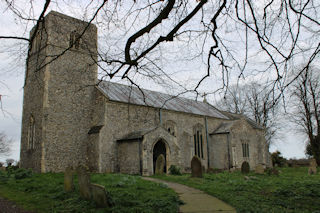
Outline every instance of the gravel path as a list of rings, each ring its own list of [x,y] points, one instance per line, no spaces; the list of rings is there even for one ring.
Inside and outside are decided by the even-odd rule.
[[[33,213],[29,211],[27,211],[22,209],[13,202],[1,197],[0,198],[0,212],[3,213]]]

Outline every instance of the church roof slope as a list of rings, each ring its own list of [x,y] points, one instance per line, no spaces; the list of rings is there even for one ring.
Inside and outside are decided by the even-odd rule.
[[[247,116],[243,114],[238,114],[225,111],[219,111],[222,113],[227,116],[232,120],[237,120],[243,118],[250,124],[250,126],[254,128],[254,129],[258,129],[262,130],[266,129],[264,128],[257,123],[253,120]]]
[[[233,127],[233,122],[227,122],[229,123],[223,122],[225,123],[222,123],[218,126],[216,130],[215,130],[211,133],[210,134],[210,135],[221,134],[226,134],[230,133],[231,129],[232,125]]]
[[[135,87],[112,82],[103,81],[99,83],[98,88],[110,99],[108,100],[139,105],[148,106],[187,113],[200,115],[218,118],[225,119],[229,120],[229,117],[225,115],[218,110],[210,104],[197,101],[185,98],[180,97],[176,97],[168,94],[158,92],[145,89],[142,89],[143,94],[139,89]]]

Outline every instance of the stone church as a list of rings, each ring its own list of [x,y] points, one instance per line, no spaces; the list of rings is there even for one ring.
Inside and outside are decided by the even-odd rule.
[[[269,154],[265,138],[265,130],[246,117],[220,111],[205,101],[201,102],[179,97],[175,98],[167,94],[148,90],[141,91],[134,87],[106,81],[98,81],[97,50],[97,28],[92,24],[52,11],[45,18],[41,25],[36,30],[35,26],[29,34],[35,38],[31,47],[25,77],[21,145],[21,166],[25,168],[31,168],[39,172],[60,172],[71,166],[75,167],[80,164],[85,164],[94,172],[115,172],[145,175],[154,175],[155,161],[160,154],[165,155],[165,167],[166,173],[171,165],[179,166],[183,172],[191,172],[191,158],[196,155],[200,158],[205,169],[211,168],[226,169],[238,169],[246,160],[252,169],[258,164],[270,165]]]

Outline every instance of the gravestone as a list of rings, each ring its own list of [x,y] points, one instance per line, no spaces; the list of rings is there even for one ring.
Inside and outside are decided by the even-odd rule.
[[[161,154],[157,157],[156,161],[156,165],[155,174],[160,175],[164,173],[165,158],[163,154]]]
[[[310,165],[308,170],[308,174],[310,175],[318,173],[317,172],[317,164],[316,159],[311,159],[310,161]]]
[[[191,176],[194,177],[202,178],[203,174],[202,176],[202,166],[200,158],[196,156],[194,156],[191,161]]]
[[[74,172],[72,168],[71,167],[67,167],[64,174],[64,188],[65,192],[70,192],[74,190],[74,185],[73,178]]]
[[[250,168],[249,163],[245,161],[244,163],[243,161],[241,168],[241,172],[244,174],[246,174],[250,172]]]
[[[274,175],[278,176],[279,174],[279,170],[275,168],[272,168],[271,170],[271,174]]]
[[[257,164],[255,168],[255,173],[258,174],[264,174],[264,168],[262,164]]]
[[[113,205],[113,204],[112,200],[110,196],[106,191],[104,186],[96,184],[90,184],[91,188],[92,198],[94,202],[95,202],[98,207],[109,207]]]
[[[86,167],[82,166],[79,166],[77,169],[78,175],[78,179],[80,195],[83,198],[87,200],[90,200],[91,198],[91,194],[90,179],[90,175]]]

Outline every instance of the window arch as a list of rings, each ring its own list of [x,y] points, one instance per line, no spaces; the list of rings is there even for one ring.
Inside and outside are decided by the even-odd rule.
[[[194,126],[193,131],[194,147],[194,155],[198,156],[198,157],[203,159],[204,158],[203,145],[203,136],[202,132],[203,128],[202,125],[198,124]]]
[[[70,35],[69,45],[72,49],[73,46],[75,49],[79,49],[80,43],[80,39],[81,37],[79,33],[78,34],[75,30],[71,32]]]
[[[33,116],[34,115],[31,115],[29,120],[28,135],[28,149],[34,149],[35,147],[35,120]]]

